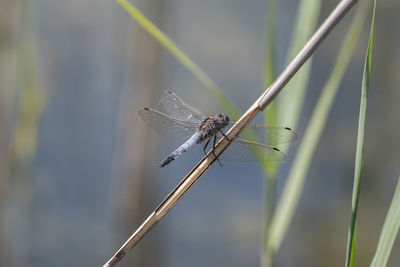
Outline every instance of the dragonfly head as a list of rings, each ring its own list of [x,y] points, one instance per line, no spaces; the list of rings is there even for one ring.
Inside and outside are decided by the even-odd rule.
[[[228,125],[228,124],[230,120],[228,116],[224,114],[220,113],[216,116],[216,118],[218,123],[221,128],[223,128]]]

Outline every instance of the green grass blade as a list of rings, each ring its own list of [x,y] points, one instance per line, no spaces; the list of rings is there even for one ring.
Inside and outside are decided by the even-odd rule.
[[[362,83],[362,88],[360,108],[358,127],[358,131],[356,153],[355,163],[354,180],[352,199],[352,207],[347,246],[346,267],[352,266],[351,267],[355,265],[355,258],[356,236],[356,223],[360,191],[362,172],[363,161],[364,139],[366,115],[367,104],[370,79],[371,58],[372,52],[372,47],[374,27],[375,6],[376,2],[374,2],[374,7],[369,40],[364,67],[364,71]]]
[[[265,47],[264,70],[264,87],[267,88],[272,84],[276,76],[275,47],[275,42],[276,38],[275,34],[276,20],[276,0],[267,0],[265,24]],[[278,162],[261,162],[262,168],[267,180],[265,193],[266,197],[265,223],[267,224],[271,217],[275,204],[275,182],[274,182],[278,168]],[[265,111],[264,119],[266,124],[277,125],[277,118],[275,100],[269,104]]]
[[[288,126],[292,128],[296,128],[298,119],[304,102],[304,98],[308,82],[312,61],[311,57],[302,67],[286,86],[285,90],[283,90],[278,98],[278,124]],[[308,40],[315,30],[320,12],[321,0],[303,0],[300,4],[292,39],[287,61],[288,63],[295,56]]]
[[[274,80],[276,75],[275,48],[275,44],[276,36],[275,38],[276,16],[276,0],[267,0],[265,24],[265,46],[264,69],[264,87],[266,88],[270,86]],[[264,113],[264,118],[265,124],[277,125],[277,114],[275,101],[272,101],[266,109]],[[278,169],[278,163],[274,162],[260,162],[262,166],[264,172],[267,179],[271,180],[275,179],[276,174]],[[275,187],[273,182],[269,185],[267,185],[267,197],[268,197],[267,214],[271,212],[268,211],[274,204],[274,192],[271,192],[271,187]],[[267,218],[266,222],[269,220]]]
[[[399,177],[396,189],[386,217],[380,237],[376,252],[370,266],[373,267],[379,267],[386,266],[388,259],[400,226],[400,177]]]
[[[278,251],[284,236],[291,221],[300,197],[312,158],[326,123],[327,118],[340,83],[346,70],[368,12],[369,3],[362,0],[346,36],[339,53],[337,61],[331,74],[323,90],[312,115],[292,167],[289,173],[288,180],[284,188],[269,230],[268,248],[272,251]]]
[[[239,110],[225,97],[222,91],[212,79],[192,60],[179,47],[174,41],[165,34],[156,26],[149,20],[134,6],[126,0],[116,0],[131,16],[141,26],[164,47],[168,51],[200,81],[210,92],[215,98],[222,107],[233,119],[237,120],[240,114]]]
[[[269,254],[267,247],[267,239],[268,229],[275,209],[276,197],[276,177],[279,167],[279,163],[271,161],[272,162],[260,162],[264,176],[264,192],[263,196],[264,210],[264,218],[262,226],[263,237],[262,240],[262,244],[260,252],[260,267],[266,267],[271,266],[273,255]],[[276,26],[276,0],[267,0],[266,3],[265,32],[265,46],[264,69],[264,87],[267,88],[272,84],[276,76],[276,57],[275,59],[276,48],[275,44],[276,38],[275,30]],[[264,120],[266,124],[277,125],[277,119],[276,102],[272,101],[267,107],[264,113]]]
[[[355,250],[356,246],[352,246],[351,251],[350,262],[350,266],[355,266]],[[354,234],[352,240],[353,244],[355,244],[356,238],[356,234]],[[357,227],[357,225],[355,225],[354,233],[356,233]]]
[[[315,29],[320,9],[320,0],[302,0],[300,6],[292,39],[292,43],[288,59],[290,61],[304,45]],[[279,163],[275,162],[262,162],[262,169],[266,179],[265,186],[265,199],[264,238],[260,266],[270,266],[273,261],[273,252],[268,250],[267,242],[268,238],[268,230],[273,215],[275,211],[276,195],[275,181],[276,175],[279,169]],[[275,46],[276,0],[267,0],[266,28],[265,51],[265,85],[269,86],[275,78],[276,73],[275,64]],[[274,125],[278,125],[285,122],[282,117],[278,123],[278,116],[283,117],[282,112],[287,113],[287,110],[278,109],[275,100],[267,108],[265,114],[265,122]],[[308,79],[309,73],[310,59],[292,79],[298,79],[304,81]],[[281,93],[287,96],[280,96],[281,102],[277,103],[283,106],[286,98],[292,99],[294,89],[287,88],[297,83],[289,82],[286,89]],[[307,82],[303,82],[301,88],[296,88],[297,92],[305,90]],[[296,101],[301,107],[302,101]],[[288,124],[292,127],[295,127],[295,124]],[[289,93],[283,93],[287,91],[292,91]],[[301,98],[295,97],[298,100]]]

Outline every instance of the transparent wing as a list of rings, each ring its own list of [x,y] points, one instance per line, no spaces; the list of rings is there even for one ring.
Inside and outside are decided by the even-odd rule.
[[[221,156],[222,160],[238,162],[246,162],[259,160],[260,161],[281,161],[286,158],[285,154],[275,147],[247,140],[244,140],[240,138],[236,138]]]
[[[198,126],[196,123],[189,121],[185,121],[179,120],[161,112],[150,108],[146,108],[139,110],[139,117],[148,124],[151,128],[159,133],[168,137],[170,141],[177,142],[185,141],[187,139],[197,130]]]
[[[288,143],[293,141],[298,137],[295,131],[287,127],[276,126],[272,126],[259,124],[254,124],[246,127],[241,133],[239,137],[241,138],[251,140],[249,141],[261,142],[266,145],[272,145]],[[233,126],[234,122],[230,122],[226,128],[228,129]]]
[[[194,108],[188,105],[182,100],[174,93],[170,91],[165,91],[161,99],[159,104],[160,110],[164,112],[171,117],[183,121],[188,121],[194,123],[200,123],[205,117],[201,112]]]

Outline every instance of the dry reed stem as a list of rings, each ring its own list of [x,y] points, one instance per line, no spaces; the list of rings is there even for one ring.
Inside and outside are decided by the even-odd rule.
[[[270,103],[306,61],[312,54],[329,33],[358,0],[342,0],[318,29],[309,40],[303,48],[273,83],[265,91],[226,134],[229,137],[237,137],[243,129],[252,121],[252,119]],[[180,183],[167,197],[159,206],[142,224],[129,238],[115,254],[103,267],[115,266],[144,236],[158,222],[162,219],[165,215],[208,169],[216,159],[211,151],[192,169]],[[214,153],[217,157],[222,154],[225,149],[229,146],[230,142],[227,138],[222,138],[215,147]]]

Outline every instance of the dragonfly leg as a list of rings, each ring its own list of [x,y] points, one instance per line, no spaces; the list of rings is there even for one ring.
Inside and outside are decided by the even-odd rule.
[[[224,132],[220,131],[221,135],[225,137],[227,140],[231,141],[233,140],[226,135],[225,134]]]
[[[206,152],[207,146],[208,146],[211,139],[210,137],[205,144],[203,148],[203,152],[205,156],[207,153]]]
[[[214,137],[213,144],[212,153],[218,162],[221,167],[222,167],[222,165],[218,157],[215,155],[214,150],[216,143],[216,138],[217,138],[215,134]]]

